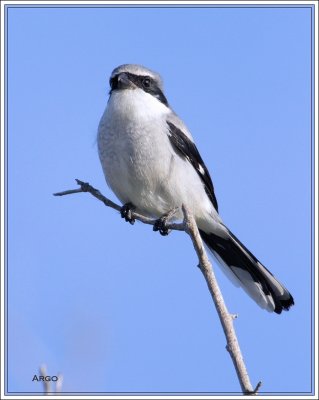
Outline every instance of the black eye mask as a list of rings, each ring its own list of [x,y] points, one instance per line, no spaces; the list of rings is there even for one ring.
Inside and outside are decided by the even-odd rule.
[[[127,72],[125,72],[125,73],[129,80],[133,83],[139,88],[150,94],[156,98],[162,103],[168,106],[168,102],[166,98],[161,90],[158,86],[156,82],[149,76],[145,76],[137,75]],[[110,83],[111,89],[110,93],[114,90],[118,89],[117,84],[118,86],[118,80],[117,75],[110,79]]]

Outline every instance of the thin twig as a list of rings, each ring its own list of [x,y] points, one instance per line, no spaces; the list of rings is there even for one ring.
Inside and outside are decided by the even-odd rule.
[[[81,187],[77,189],[67,190],[62,192],[54,193],[53,196],[63,196],[71,194],[88,192],[89,193],[99,200],[104,203],[104,205],[112,208],[120,212],[122,207],[118,205],[112,201],[101,194],[101,192],[89,184],[78,179],[75,180]],[[143,223],[150,225],[153,225],[157,222],[154,219],[147,217],[132,210],[132,217],[137,220]],[[184,223],[167,223],[166,227],[171,230],[184,231]]]
[[[50,381],[48,381],[44,379],[43,381],[44,391],[45,394],[50,394],[51,390],[51,385]],[[47,376],[46,366],[44,365],[43,365],[39,367],[40,376],[45,377]]]
[[[63,376],[60,372],[57,376],[58,378],[57,382],[56,380],[55,391],[56,393],[60,393],[62,391],[63,377]]]
[[[41,379],[43,382],[44,390],[44,394],[47,395],[52,395],[52,394],[61,392],[62,388],[63,379],[63,375],[59,374],[56,376],[57,380],[55,380],[55,390],[52,390],[51,385],[51,381],[52,377],[47,375],[47,370],[46,365],[42,365],[39,369]],[[48,378],[50,379],[45,379]]]
[[[254,392],[243,358],[233,324],[234,316],[229,313],[224,301],[220,290],[211,264],[206,253],[197,225],[193,216],[186,206],[183,205],[184,220],[186,229],[191,238],[199,260],[199,266],[204,276],[215,305],[221,323],[226,337],[227,344],[226,348],[231,356],[242,390],[244,394],[256,394],[256,389]],[[255,388],[258,390],[260,385]]]
[[[183,223],[171,223],[166,225],[168,229],[187,232],[191,238],[199,260],[199,267],[204,276],[215,305],[220,320],[225,334],[227,343],[226,347],[232,359],[243,394],[248,395],[254,395],[258,393],[262,383],[258,383],[255,389],[253,389],[241,352],[233,324],[233,320],[238,317],[229,313],[224,301],[220,290],[211,264],[206,253],[201,237],[198,230],[197,225],[193,216],[186,206],[182,206],[184,218]],[[96,189],[89,184],[76,179],[76,181],[80,186],[80,188],[57,193],[53,194],[56,196],[62,196],[75,193],[88,192],[108,206],[120,212],[121,207],[110,200],[103,195]],[[132,217],[146,224],[152,225],[156,224],[156,220],[144,216],[132,210]]]
[[[262,386],[262,381],[259,381],[254,390],[250,393],[249,394],[253,395],[257,395],[261,386]]]

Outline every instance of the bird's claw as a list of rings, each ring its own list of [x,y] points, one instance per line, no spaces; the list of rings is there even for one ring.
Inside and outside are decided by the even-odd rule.
[[[135,208],[133,204],[131,203],[127,203],[123,205],[120,211],[121,217],[125,219],[126,222],[128,222],[133,225],[135,223],[135,219],[132,215],[132,211],[133,212]]]
[[[166,215],[156,220],[153,226],[153,231],[159,231],[159,233],[163,236],[167,236],[171,231],[171,230],[167,228],[167,215]]]

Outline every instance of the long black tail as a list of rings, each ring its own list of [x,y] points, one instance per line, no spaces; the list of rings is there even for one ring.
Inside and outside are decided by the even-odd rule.
[[[243,287],[246,292],[255,300],[260,307],[279,314],[284,310],[288,310],[294,303],[294,299],[287,289],[275,278],[267,268],[263,266],[251,252],[239,241],[237,237],[228,230],[228,238],[223,238],[212,233],[207,233],[200,230],[201,237],[220,263],[226,269],[225,273],[231,272],[234,283]]]

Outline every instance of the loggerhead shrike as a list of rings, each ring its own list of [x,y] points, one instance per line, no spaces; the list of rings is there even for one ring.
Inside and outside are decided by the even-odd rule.
[[[173,209],[178,209],[175,219],[182,219],[181,205],[186,204],[193,214],[202,238],[219,262],[227,274],[237,286],[241,286],[263,309],[280,314],[284,310],[288,310],[294,303],[292,295],[257,259],[236,237],[223,223],[218,213],[218,206],[211,177],[201,157],[190,133],[181,119],[172,111],[164,94],[161,77],[156,73],[140,65],[126,64],[113,69],[110,79],[110,96],[98,129],[98,147],[99,155],[107,183],[123,204],[121,216],[133,224],[132,209],[147,216],[159,218],[153,230],[159,230],[162,235],[167,234],[166,221],[167,217]]]

